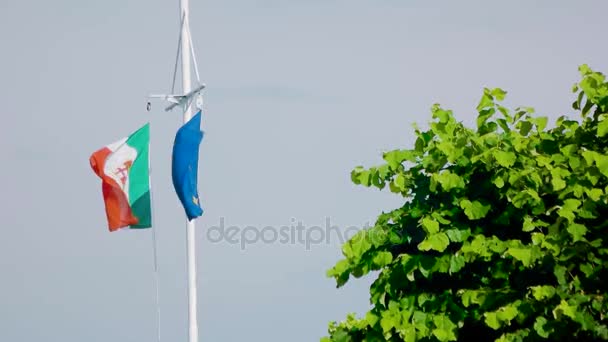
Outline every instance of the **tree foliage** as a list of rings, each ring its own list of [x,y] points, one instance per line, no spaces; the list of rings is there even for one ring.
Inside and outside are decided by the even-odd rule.
[[[352,277],[360,277],[374,271],[380,272],[370,289],[371,310],[358,319],[352,313],[341,323],[332,322],[324,342],[371,341],[583,341],[608,340],[608,242],[608,84],[603,75],[584,65],[579,68],[583,79],[572,88],[577,97],[572,106],[581,116],[578,120],[562,116],[548,129],[546,117],[535,116],[531,108],[508,109],[501,104],[507,93],[500,89],[485,89],[477,109],[476,129],[466,127],[455,119],[452,112],[437,105],[431,106],[432,118],[429,130],[414,129],[417,137],[414,148],[394,150],[383,154],[384,164],[372,168],[356,167],[351,174],[353,183],[388,190],[404,198],[403,207],[380,214],[372,228],[360,232],[342,246],[343,257],[328,273],[341,287]]]

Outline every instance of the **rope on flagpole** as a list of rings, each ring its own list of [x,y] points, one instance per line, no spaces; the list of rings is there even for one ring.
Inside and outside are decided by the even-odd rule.
[[[155,278],[156,298],[157,323],[157,341],[160,342],[161,340],[161,324],[160,320],[161,316],[160,299],[160,293],[159,289],[160,285],[158,268],[157,259],[157,247],[155,227],[153,227],[152,230],[154,257],[154,274]]]
[[[190,44],[190,51],[192,58],[194,66],[195,75],[197,80],[197,83],[200,87],[201,83],[200,77],[195,50],[193,45],[193,41],[189,25],[187,24],[186,29]],[[194,98],[193,98],[187,103],[186,108],[188,108],[192,105],[192,101],[195,100],[195,105],[198,110],[202,111],[203,107],[203,101],[202,96],[200,93]]]
[[[175,84],[180,54],[184,53],[181,49],[181,45],[183,30],[185,23],[185,12],[181,19],[180,26],[180,31],[178,39],[178,45],[174,67],[174,72],[172,78],[172,82],[171,93],[173,94],[175,91]],[[190,43],[189,45],[190,47],[189,51],[192,57],[194,66],[195,75],[199,86],[201,85],[200,76],[195,52],[194,47],[192,41],[192,37],[189,25],[186,25],[186,33],[189,39]],[[202,110],[202,99],[199,93],[197,97],[196,105],[197,109]],[[192,98],[187,103],[185,109],[189,109],[192,103]],[[148,110],[149,112],[149,105]]]
[[[156,297],[155,299],[157,319],[157,341],[160,342],[161,340],[161,322],[160,293],[160,286],[159,273],[157,251],[157,241],[156,234],[157,224],[155,214],[155,210],[152,183],[152,170],[150,161],[151,151],[150,145],[148,151],[149,153],[148,164],[149,174],[149,185],[150,193],[152,224],[152,235],[154,276],[154,278]]]
[[[175,88],[175,84],[179,60],[181,50],[182,30],[185,20],[185,13],[182,17],[180,25],[180,31],[178,39],[178,45],[175,63],[174,67],[174,71],[172,81],[172,85],[171,92],[173,95]]]
[[[193,41],[189,25],[186,28],[190,43],[190,50],[194,64],[195,73],[197,80],[198,85],[201,85],[200,78],[195,51],[193,45]]]

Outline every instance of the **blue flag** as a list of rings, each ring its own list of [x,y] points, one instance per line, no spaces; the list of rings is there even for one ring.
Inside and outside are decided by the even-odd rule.
[[[201,112],[199,111],[186,123],[178,130],[174,141],[172,161],[172,178],[174,187],[178,197],[184,208],[189,221],[202,215],[203,211],[200,204],[197,187],[197,178],[199,147],[203,137],[203,133],[200,129],[201,117]]]

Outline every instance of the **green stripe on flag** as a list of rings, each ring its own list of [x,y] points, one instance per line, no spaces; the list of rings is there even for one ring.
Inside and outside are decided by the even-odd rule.
[[[150,192],[147,192],[144,194],[131,205],[132,211],[139,220],[139,224],[131,225],[130,228],[136,229],[149,228],[152,226],[151,209],[151,205]]]
[[[126,143],[137,151],[137,155],[129,171],[129,193],[130,205],[134,216],[138,218],[139,222],[137,225],[132,225],[131,228],[147,228],[151,227],[151,209],[150,190],[149,167],[149,141],[150,139],[149,124],[146,124],[127,139]]]

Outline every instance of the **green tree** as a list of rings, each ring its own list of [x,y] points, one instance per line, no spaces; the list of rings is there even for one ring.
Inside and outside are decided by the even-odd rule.
[[[572,88],[577,97],[572,106],[581,115],[579,120],[561,116],[552,128],[547,128],[547,117],[534,116],[531,108],[508,109],[501,105],[506,93],[500,89],[485,89],[477,110],[477,128],[471,129],[457,121],[450,110],[433,105],[429,130],[414,129],[417,137],[414,149],[398,149],[383,154],[384,165],[369,168],[356,167],[351,174],[354,183],[389,190],[405,199],[402,207],[380,214],[372,228],[360,232],[342,246],[343,257],[328,273],[341,287],[353,276],[360,277],[374,271],[380,272],[370,288],[371,310],[358,319],[352,313],[341,323],[331,322],[324,342],[371,341],[583,341],[608,340],[608,241],[608,84],[603,75],[584,65],[579,68],[583,79]]]

